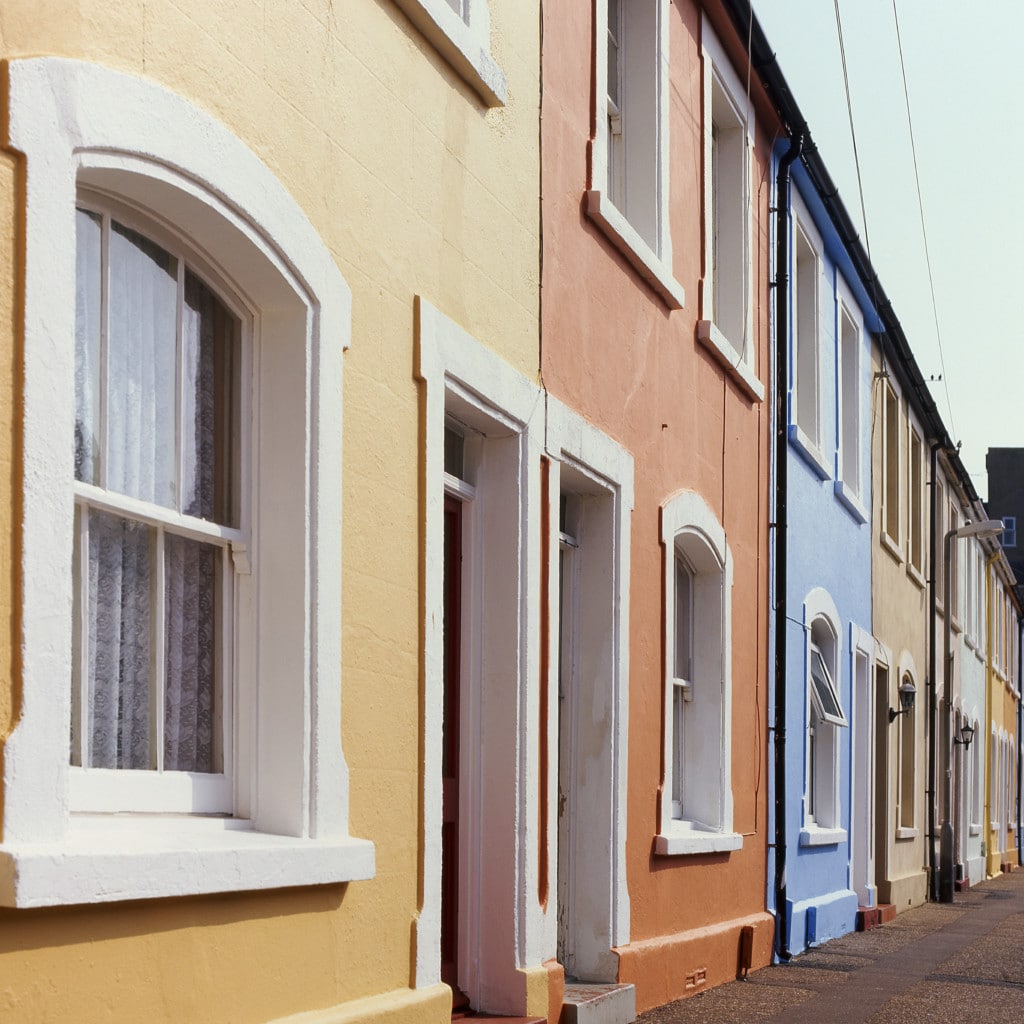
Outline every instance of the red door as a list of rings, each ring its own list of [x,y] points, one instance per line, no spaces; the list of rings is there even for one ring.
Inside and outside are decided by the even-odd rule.
[[[461,625],[462,621],[461,594],[462,529],[463,505],[456,499],[446,495],[444,507],[444,608],[443,622],[444,642],[443,683],[442,766],[443,799],[442,826],[441,936],[441,979],[453,989],[453,1009],[457,1010],[468,1004],[468,999],[458,988],[457,962],[458,958],[459,818],[459,753]]]

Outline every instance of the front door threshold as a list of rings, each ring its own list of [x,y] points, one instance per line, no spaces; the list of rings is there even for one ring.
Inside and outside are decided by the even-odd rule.
[[[631,1024],[635,1019],[635,988],[632,984],[594,983],[566,981],[560,1024]]]

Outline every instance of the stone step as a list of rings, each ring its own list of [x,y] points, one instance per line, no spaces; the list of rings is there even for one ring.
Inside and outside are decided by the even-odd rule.
[[[566,981],[560,1024],[631,1024],[635,1019],[635,987],[631,984],[582,983],[573,981]]]

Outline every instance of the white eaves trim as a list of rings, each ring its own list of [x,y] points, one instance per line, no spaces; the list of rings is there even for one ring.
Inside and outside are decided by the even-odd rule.
[[[465,20],[457,14],[445,0],[394,0],[397,5],[434,47],[480,96],[489,107],[505,106],[507,98],[507,87],[504,74],[490,54],[490,23],[488,0],[468,0]]]

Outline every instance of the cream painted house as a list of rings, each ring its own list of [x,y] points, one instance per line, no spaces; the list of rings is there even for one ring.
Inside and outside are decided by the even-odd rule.
[[[434,0],[110,3],[8,0],[0,11],[0,267],[0,561],[0,738],[4,743],[0,858],[0,1003],[4,1020],[271,1021],[314,1010],[317,1020],[448,1021],[453,989],[442,983],[441,752],[436,646],[438,577],[429,573],[435,497],[441,494],[444,422],[432,381],[464,397],[445,360],[455,346],[499,390],[503,410],[530,423],[538,369],[538,164],[539,52],[537,4]],[[475,1004],[548,1015],[547,972],[532,951],[514,948],[517,876],[502,874],[497,918],[475,935],[488,971],[473,980]]]

